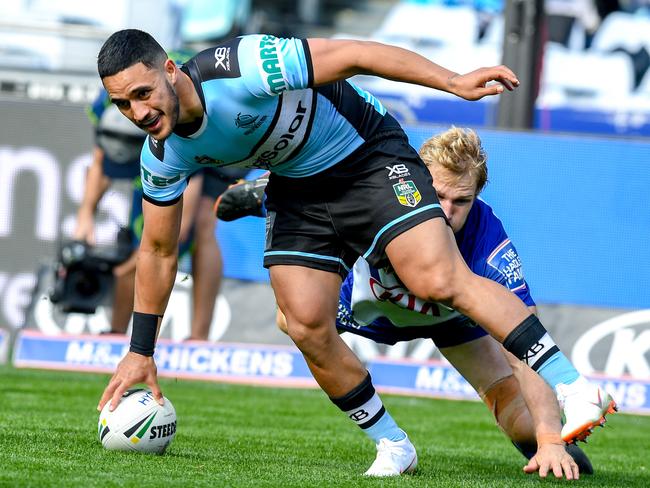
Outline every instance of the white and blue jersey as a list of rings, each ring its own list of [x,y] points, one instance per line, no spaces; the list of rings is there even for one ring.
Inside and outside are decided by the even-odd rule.
[[[300,178],[317,174],[343,160],[366,141],[384,121],[385,108],[372,96],[346,80],[313,88],[313,70],[307,41],[299,39],[283,39],[267,35],[249,35],[230,40],[214,48],[207,49],[185,63],[181,69],[190,76],[203,105],[203,118],[191,127],[177,126],[172,134],[162,142],[149,136],[141,154],[141,177],[146,198],[154,203],[169,203],[177,200],[184,190],[187,177],[205,166],[263,168],[281,176]]]
[[[404,287],[394,273],[386,270],[373,268],[360,257],[346,278],[341,289],[336,325],[338,329],[367,337],[377,342],[389,344],[417,338],[432,338],[438,347],[449,347],[467,342],[488,334],[484,330],[456,311],[441,304],[426,302],[416,297]],[[477,198],[471,209],[464,227],[456,235],[456,240],[462,255],[469,267],[475,274],[485,277],[503,285],[513,292],[528,306],[535,305],[524,277],[520,259],[501,222],[495,215],[489,205]]]

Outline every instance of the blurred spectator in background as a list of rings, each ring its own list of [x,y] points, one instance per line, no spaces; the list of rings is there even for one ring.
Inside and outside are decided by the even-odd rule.
[[[502,15],[505,7],[505,0],[408,0],[401,3],[410,3],[418,5],[435,5],[453,8],[460,7],[474,9],[478,17],[478,26],[477,39],[482,38],[486,30],[495,17]]]
[[[545,0],[545,8],[547,21],[548,37],[547,41],[559,43],[565,46],[570,46],[572,33],[577,31],[580,35],[580,40],[581,46],[574,46],[580,48],[586,48],[601,22],[602,16],[594,0]]]
[[[88,170],[82,202],[77,212],[77,223],[73,238],[95,244],[94,216],[101,198],[110,187],[113,179],[133,179],[133,193],[129,229],[133,246],[133,253],[129,259],[114,269],[115,281],[110,333],[124,334],[127,330],[133,308],[136,253],[144,224],[142,212],[142,186],[140,180],[140,151],[146,135],[122,116],[115,106],[111,104],[108,94],[103,90],[88,110],[96,129],[95,144],[92,163]],[[192,178],[184,195],[184,206],[180,236],[180,257],[189,254],[191,258],[191,269],[194,285],[192,290],[193,306],[190,340],[207,340],[222,277],[222,260],[215,234],[216,221],[213,212],[213,202],[229,185],[245,174],[244,170],[226,170],[206,169]],[[188,59],[188,55],[184,53],[171,53],[172,58],[177,60]]]
[[[244,33],[251,17],[251,0],[176,0],[178,9],[180,14],[177,18],[178,24],[178,32],[183,43],[201,44],[205,43],[209,45],[220,40],[238,36]]]

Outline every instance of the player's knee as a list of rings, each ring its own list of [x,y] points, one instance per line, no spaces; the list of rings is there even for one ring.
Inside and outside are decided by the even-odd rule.
[[[286,315],[285,322],[286,332],[295,344],[302,348],[303,345],[307,347],[311,344],[322,344],[327,337],[328,329],[327,325],[329,322],[328,317],[324,317],[312,310],[303,309],[299,315]]]
[[[513,442],[519,445],[528,447],[536,445],[536,441],[533,421],[520,391],[518,383],[514,376],[510,375],[500,380],[488,388],[482,397],[492,412],[499,427]]]
[[[276,324],[279,330],[284,333],[288,335],[288,327],[286,318],[284,314],[278,309],[276,313]]]
[[[303,350],[311,350],[313,346],[317,348],[322,346],[326,337],[323,329],[312,325],[308,325],[300,322],[291,322],[287,322],[287,330],[286,332],[299,349]]]

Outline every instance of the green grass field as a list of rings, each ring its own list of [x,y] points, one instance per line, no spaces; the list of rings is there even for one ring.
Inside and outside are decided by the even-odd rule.
[[[569,482],[526,475],[521,472],[524,460],[495,427],[488,411],[481,403],[450,401],[383,395],[384,403],[411,437],[419,452],[419,469],[416,474],[395,479],[367,479],[361,475],[374,459],[375,449],[371,442],[335,408],[319,390],[276,389],[163,379],[160,383],[166,396],[174,403],[178,417],[177,436],[164,456],[104,451],[97,439],[97,402],[108,378],[104,375],[26,370],[0,367],[0,487],[196,487],[263,487],[401,486],[406,487],[512,487],[551,485]],[[650,487],[650,416],[612,415],[606,429],[598,429],[585,447],[597,473],[572,483],[582,486]]]

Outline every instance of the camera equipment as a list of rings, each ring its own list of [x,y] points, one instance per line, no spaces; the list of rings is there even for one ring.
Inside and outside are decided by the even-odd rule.
[[[132,251],[130,235],[128,229],[121,229],[118,235],[117,246],[111,249],[100,249],[82,241],[68,241],[61,244],[54,268],[54,284],[49,294],[50,301],[55,304],[65,313],[74,313],[93,314],[98,306],[113,287],[113,268],[128,259]]]

